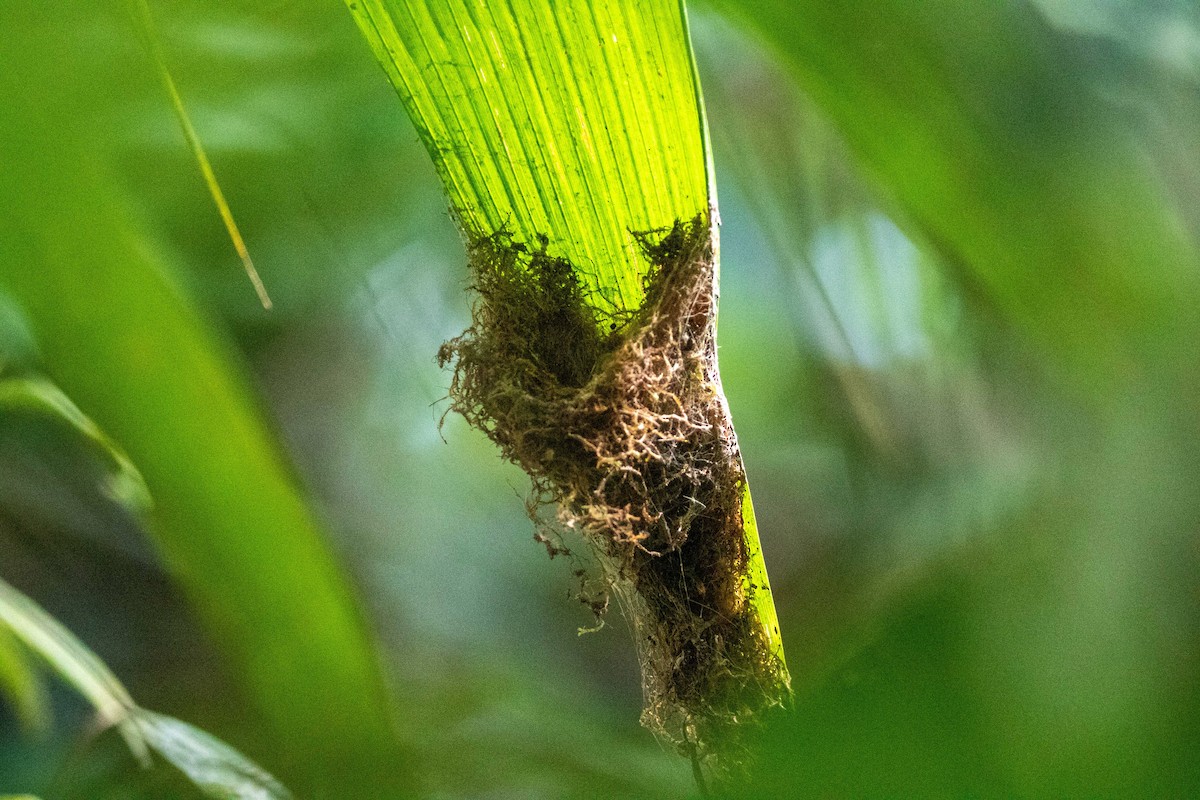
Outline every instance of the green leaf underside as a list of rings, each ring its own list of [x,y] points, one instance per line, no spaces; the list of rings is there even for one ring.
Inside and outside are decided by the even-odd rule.
[[[646,266],[631,232],[670,227],[675,220],[689,220],[710,208],[703,124],[683,5],[666,0],[631,5],[621,0],[504,2],[393,0],[348,0],[348,5],[404,102],[441,175],[452,205],[469,235],[507,230],[517,241],[536,242],[539,235],[550,237],[550,251],[571,261],[600,313],[638,308]]]
[[[22,410],[51,416],[67,424],[101,452],[112,463],[112,473],[104,489],[110,496],[136,511],[148,511],[152,502],[149,491],[141,474],[125,453],[55,385],[41,378],[11,378],[0,381],[0,412]]]
[[[0,579],[0,624],[30,650],[38,655],[94,706],[103,725],[116,725],[136,756],[144,762],[148,761],[146,742],[129,716],[135,705],[128,693],[103,662],[79,642],[69,631],[34,602]]]
[[[271,776],[224,742],[182,721],[137,707],[125,688],[104,663],[61,624],[33,601],[0,579],[0,634],[9,634],[38,656],[94,706],[102,725],[116,725],[136,757],[149,767],[149,751],[153,750],[181,771],[209,796],[236,800],[288,800],[290,793]]]

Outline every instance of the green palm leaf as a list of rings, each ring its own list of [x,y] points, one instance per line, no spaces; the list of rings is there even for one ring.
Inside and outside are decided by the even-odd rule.
[[[707,213],[710,204],[702,120],[685,21],[677,3],[574,2],[436,3],[371,0],[348,3],[388,76],[402,96],[442,178],[453,207],[469,234],[508,230],[519,241],[534,243],[538,235],[550,236],[552,251],[570,260],[598,298],[602,310],[637,308],[645,266],[632,232],[660,228]]]

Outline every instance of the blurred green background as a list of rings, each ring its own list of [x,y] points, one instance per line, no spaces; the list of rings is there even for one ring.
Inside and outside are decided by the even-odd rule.
[[[761,736],[758,770],[737,797],[1182,797],[1200,794],[1200,547],[1200,338],[1200,12],[1183,0],[1046,0],[988,5],[962,2],[801,3],[718,0],[689,8],[714,149],[722,220],[721,368],[751,481],[797,699]],[[125,449],[145,475],[156,505],[147,517],[113,497],[110,460],[56,419],[0,409],[0,576],[37,599],[102,656],[143,704],[197,724],[239,747],[304,797],[684,797],[694,793],[689,767],[638,727],[639,683],[630,637],[615,616],[600,633],[576,636],[592,619],[572,597],[571,565],[547,559],[523,513],[527,479],[445,409],[449,376],[434,365],[436,347],[468,324],[464,250],[427,156],[346,10],[338,2],[155,2],[165,55],[275,306],[258,306],[123,2],[64,2],[52,11],[19,0],[0,9],[0,217],[0,375],[46,374]],[[111,731],[95,738],[82,702],[55,689],[52,724],[33,729],[0,704],[0,791],[60,798],[192,797],[168,767],[141,772]]]

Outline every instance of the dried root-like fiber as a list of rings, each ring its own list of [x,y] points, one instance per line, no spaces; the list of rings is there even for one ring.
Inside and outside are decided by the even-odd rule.
[[[711,234],[707,219],[701,216],[665,230],[636,235],[649,265],[642,308],[619,319],[598,319],[568,261],[549,255],[544,239],[536,248],[515,242],[505,233],[473,237],[469,253],[478,299],[469,330],[440,349],[439,362],[454,364],[450,406],[483,431],[533,478],[534,505],[556,503],[558,523],[590,541],[635,632],[644,681],[644,724],[691,756],[704,773],[718,776],[725,769],[719,754],[736,745],[736,728],[787,696],[787,672],[768,641],[751,599],[754,587],[746,578],[749,557],[743,525],[744,471],[717,374],[715,340],[716,289]],[[597,612],[607,603],[592,600]]]

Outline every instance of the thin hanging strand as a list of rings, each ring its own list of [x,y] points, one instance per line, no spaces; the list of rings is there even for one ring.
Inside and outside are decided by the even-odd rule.
[[[251,258],[213,170],[210,161],[187,112],[176,84],[168,68],[149,6],[148,0],[133,0],[139,18],[142,25],[145,39],[171,101],[174,111],[189,145],[198,163],[207,186],[242,264],[263,308],[269,311],[273,306],[272,301]]]

